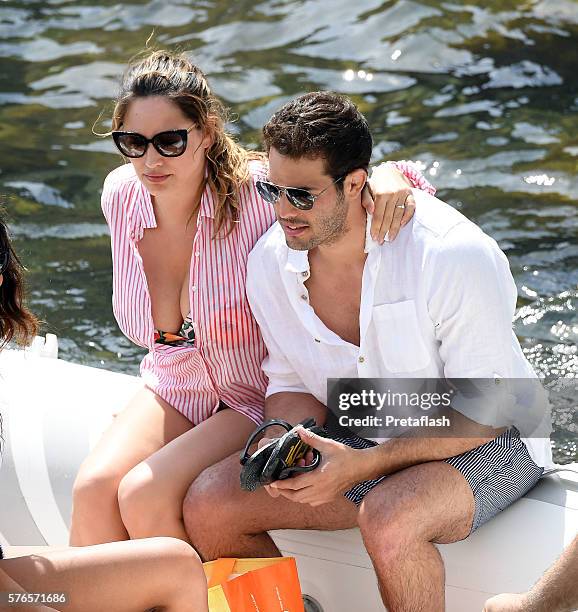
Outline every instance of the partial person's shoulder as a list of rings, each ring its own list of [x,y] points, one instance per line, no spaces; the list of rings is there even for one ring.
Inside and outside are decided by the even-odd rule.
[[[415,214],[412,220],[413,222],[414,230],[420,231],[421,230],[433,238],[442,239],[450,232],[460,225],[474,225],[469,219],[453,207],[432,195],[423,191],[414,188],[412,191],[416,204]]]
[[[488,235],[476,224],[450,205],[428,194],[414,190],[416,198],[416,209],[414,225],[414,235],[422,234],[421,239],[428,244],[430,254],[436,256],[432,258],[431,263],[435,260],[437,266],[449,266],[453,268],[476,269],[497,261],[507,265],[507,259],[494,239]]]
[[[475,272],[482,269],[508,266],[507,259],[494,239],[484,233],[481,228],[452,206],[427,193],[416,189],[412,190],[416,203],[415,214],[408,224],[402,229],[393,243],[384,243],[381,248],[400,254],[400,258],[394,258],[402,266],[409,253],[424,265],[424,269],[438,271],[442,268]]]
[[[134,183],[139,180],[133,166],[131,163],[127,163],[112,170],[105,179],[104,184],[104,188],[113,189],[128,183]]]
[[[268,167],[265,158],[258,159],[251,159],[248,163],[248,167],[249,175],[247,180],[240,190],[240,227],[241,234],[245,235],[250,249],[254,245],[258,238],[271,226],[275,219],[275,215],[273,207],[262,199],[257,188],[257,181],[267,179]]]
[[[254,183],[258,180],[264,180],[267,178],[268,170],[268,162],[264,153],[262,158],[259,154],[259,156],[249,160],[248,165],[249,173]]]
[[[123,218],[126,201],[132,198],[129,195],[134,193],[136,189],[139,189],[140,182],[131,163],[120,166],[109,173],[104,181],[101,198],[101,207],[104,215],[109,225],[116,219]]]

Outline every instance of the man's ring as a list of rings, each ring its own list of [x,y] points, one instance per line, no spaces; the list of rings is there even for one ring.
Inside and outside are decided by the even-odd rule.
[[[406,205],[405,207],[405,204],[401,204],[403,205],[397,205],[394,207],[398,208],[405,209]]]

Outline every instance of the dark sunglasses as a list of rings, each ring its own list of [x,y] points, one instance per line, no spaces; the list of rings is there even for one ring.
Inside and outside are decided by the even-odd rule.
[[[123,155],[130,158],[139,158],[144,156],[150,142],[156,150],[161,156],[168,157],[177,157],[183,154],[186,150],[188,134],[197,124],[194,124],[187,129],[170,130],[161,132],[148,139],[144,136],[136,132],[120,131],[113,131],[112,136],[116,146]]]
[[[310,210],[313,206],[317,198],[319,197],[333,185],[344,179],[344,176],[338,178],[320,192],[316,194],[312,194],[309,190],[305,189],[281,186],[265,181],[257,180],[256,184],[258,192],[265,201],[271,204],[276,204],[284,193],[289,203],[299,210]]]

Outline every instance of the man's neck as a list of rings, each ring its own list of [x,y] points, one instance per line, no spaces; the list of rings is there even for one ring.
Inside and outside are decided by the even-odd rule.
[[[347,222],[348,231],[333,242],[322,244],[309,252],[310,265],[315,264],[327,268],[337,268],[363,266],[366,258],[365,247],[366,238],[367,216],[365,209],[360,204],[351,207]]]

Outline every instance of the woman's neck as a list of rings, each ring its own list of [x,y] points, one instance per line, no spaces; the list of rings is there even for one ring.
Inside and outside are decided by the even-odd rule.
[[[187,227],[196,215],[198,211],[205,184],[203,180],[197,186],[186,193],[178,193],[164,194],[152,197],[153,206],[157,223],[157,227],[173,227],[178,228],[183,227]]]

